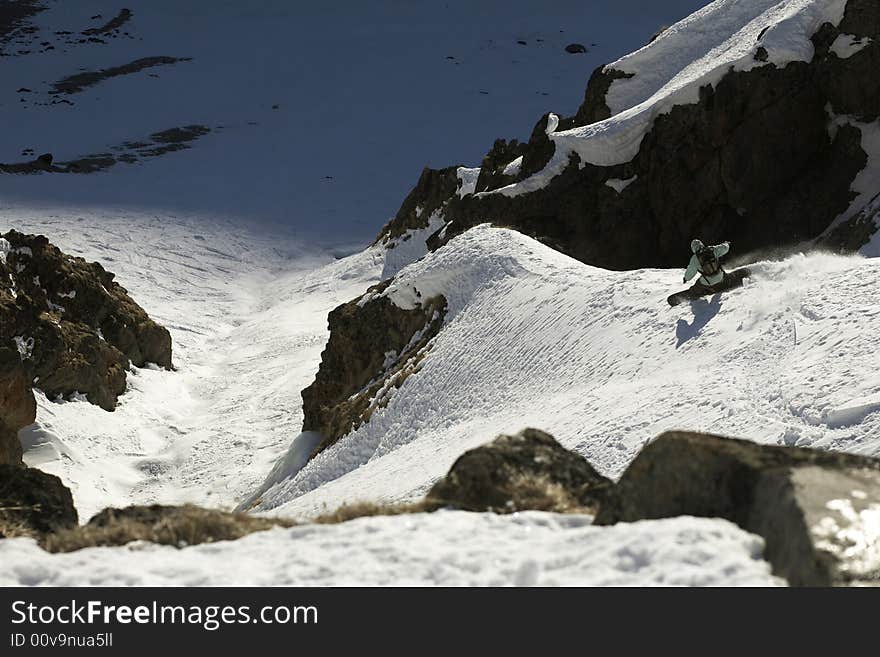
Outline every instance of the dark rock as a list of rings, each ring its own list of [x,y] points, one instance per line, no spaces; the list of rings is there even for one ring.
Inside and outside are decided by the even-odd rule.
[[[574,124],[579,125],[588,125],[608,118],[612,115],[606,103],[606,97],[613,80],[632,78],[632,74],[603,66],[599,66],[593,71],[585,91],[584,99],[574,118]]]
[[[122,8],[116,17],[115,17],[102,26],[88,29],[81,33],[85,35],[90,35],[105,34],[118,29],[130,20],[133,14],[128,8]],[[92,21],[101,18],[100,14],[92,17]]]
[[[725,518],[766,539],[765,557],[772,565],[775,573],[787,579],[791,585],[824,585],[880,582],[880,556],[871,533],[871,515],[880,512],[880,460],[836,452],[759,445],[751,442],[698,433],[667,432],[646,447],[631,464],[599,510],[597,525],[687,515]]]
[[[466,510],[505,513],[528,510],[567,512],[575,510],[592,510],[602,501],[612,485],[611,481],[601,475],[582,457],[564,448],[551,435],[535,429],[527,429],[516,435],[502,435],[492,442],[467,452],[457,459],[446,476],[435,484],[426,497],[426,507],[452,507]]]
[[[587,52],[587,48],[583,44],[577,43],[572,43],[565,46],[565,52],[572,54],[581,54]]]
[[[302,392],[304,421],[303,430],[321,433],[322,439],[315,452],[321,451],[368,420],[373,412],[388,403],[387,394],[376,399],[379,390],[400,387],[409,375],[418,370],[421,359],[425,356],[427,343],[440,331],[446,311],[446,300],[441,296],[422,300],[421,307],[410,310],[398,308],[388,297],[377,296],[387,288],[390,280],[368,289],[364,296],[335,308],[328,316],[330,337],[322,354],[320,366],[314,382]],[[390,352],[397,354],[390,364],[385,356]]]
[[[439,170],[424,168],[416,185],[406,198],[397,213],[382,230],[376,242],[397,237],[412,229],[425,228],[428,224],[431,214],[443,207],[456,192],[458,188],[457,165]]]
[[[123,65],[108,68],[95,71],[87,71],[66,77],[52,84],[53,91],[61,93],[72,94],[78,93],[105,80],[115,77],[132,74],[150,68],[158,66],[172,65],[181,62],[191,61],[191,58],[185,58],[162,56],[152,56],[138,59]],[[81,38],[80,43],[85,43],[87,40]],[[104,43],[100,39],[96,42]]]
[[[36,469],[17,465],[0,464],[0,538],[15,535],[42,534],[76,526],[78,518],[70,490],[64,486],[59,478]]]
[[[816,245],[822,248],[826,248],[839,253],[851,253],[868,244],[875,233],[880,220],[880,193],[870,201],[870,202],[851,218],[841,223],[818,240]]]
[[[171,369],[171,339],[168,331],[154,322],[101,265],[66,255],[49,243],[46,238],[10,231],[3,236],[10,246],[4,266],[9,288],[0,288],[0,345],[12,345],[16,336],[31,343],[26,357],[36,379],[36,385],[51,398],[78,392],[106,410],[113,410],[118,397],[125,389],[125,371],[129,363],[139,367],[149,362]]]
[[[16,349],[0,346],[0,464],[11,464],[16,465],[21,463],[22,449],[17,432],[24,427],[33,423],[36,417],[36,402],[31,387],[32,374]]]
[[[754,55],[754,60],[761,62],[767,62],[769,57],[768,52],[764,46],[759,46],[756,51]]]
[[[50,153],[45,153],[38,156],[34,162],[38,167],[47,169],[52,166],[53,160],[53,155]]]
[[[518,176],[504,175],[503,170],[507,165],[525,152],[525,145],[515,140],[508,142],[502,139],[497,139],[489,152],[483,159],[475,188],[476,193],[489,189],[496,189],[516,181]]]

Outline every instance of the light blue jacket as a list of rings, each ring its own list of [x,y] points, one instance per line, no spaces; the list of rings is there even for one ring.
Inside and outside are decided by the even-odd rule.
[[[693,254],[684,275],[684,283],[693,278],[698,273],[700,273],[700,263],[696,254]],[[702,285],[709,286],[713,286],[719,284],[723,279],[724,272],[720,271],[712,276],[701,275],[699,281]],[[730,247],[728,241],[718,245],[707,247],[713,249],[715,256],[720,259],[723,256],[728,253]]]

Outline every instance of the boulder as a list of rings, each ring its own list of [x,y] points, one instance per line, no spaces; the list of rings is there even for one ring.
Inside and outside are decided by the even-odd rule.
[[[565,51],[570,54],[581,54],[587,52],[587,48],[583,44],[577,43],[572,43],[565,46]]]
[[[600,525],[686,515],[725,518],[765,539],[765,556],[777,574],[793,585],[824,586],[880,582],[880,536],[877,529],[880,516],[880,460],[844,453],[764,445],[708,434],[668,431],[657,438],[636,457],[602,505],[595,522]]]
[[[78,518],[70,490],[57,477],[34,468],[5,464],[0,466],[0,538],[18,535],[39,535],[77,526]]]
[[[527,510],[537,510],[563,512],[593,510],[604,498],[613,483],[597,472],[583,457],[562,447],[550,434],[534,429],[526,429],[515,435],[501,435],[492,442],[467,452],[457,459],[446,476],[435,484],[426,497],[426,508],[450,507],[473,511],[486,511],[505,513]]]

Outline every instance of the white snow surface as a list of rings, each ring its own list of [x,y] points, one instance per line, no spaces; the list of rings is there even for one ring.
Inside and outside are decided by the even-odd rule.
[[[605,185],[615,190],[619,194],[631,184],[636,181],[639,176],[635,175],[627,179],[610,179],[605,182]]]
[[[476,185],[481,169],[482,168],[457,167],[457,176],[459,181],[458,194],[460,198],[474,193]]]
[[[668,28],[650,44],[605,66],[633,76],[612,81],[606,99],[612,117],[586,126],[548,133],[556,146],[554,156],[543,170],[524,180],[490,192],[515,196],[542,188],[568,165],[570,154],[576,153],[583,163],[607,166],[625,163],[635,157],[643,138],[651,128],[656,117],[677,105],[696,103],[699,99],[699,89],[706,85],[714,85],[730,70],[747,70],[762,65],[782,67],[793,61],[809,61],[815,53],[810,38],[825,21],[837,25],[843,18],[847,0],[717,0]],[[756,62],[753,55],[760,44],[768,50],[767,63]]]
[[[398,501],[419,498],[463,451],[530,425],[548,431],[567,447],[583,455],[603,473],[616,478],[647,441],[668,429],[701,430],[751,439],[761,443],[806,446],[880,455],[880,415],[871,401],[880,390],[874,359],[880,307],[874,291],[880,279],[880,261],[818,254],[753,265],[754,276],[744,288],[670,309],[664,298],[680,287],[680,270],[610,272],[582,264],[514,231],[480,226],[452,239],[449,244],[402,270],[385,294],[404,309],[414,307],[421,299],[443,293],[449,305],[444,325],[417,371],[392,393],[387,407],[375,409],[369,422],[318,455],[289,479],[265,490],[259,509],[305,517],[356,500]]]
[[[334,307],[362,293],[366,286],[377,281],[383,264],[379,250],[370,250],[338,262],[327,254],[305,248],[290,234],[257,234],[225,222],[198,217],[141,214],[121,209],[70,213],[55,209],[2,208],[0,233],[10,228],[47,235],[63,251],[101,262],[153,318],[171,331],[175,373],[153,368],[132,369],[118,407],[112,414],[81,400],[56,403],[38,392],[37,423],[21,432],[27,463],[60,476],[72,490],[83,522],[102,507],[154,502],[171,503],[189,502],[229,509],[262,483],[278,459],[283,456],[302,426],[300,391],[312,381],[327,337],[326,315]]]
[[[771,575],[768,564],[761,559],[764,541],[723,520],[684,517],[603,527],[591,527],[589,516],[559,515],[531,512],[503,516],[449,511],[432,514],[364,518],[337,525],[314,525],[260,532],[239,540],[178,549],[137,543],[123,548],[91,548],[67,554],[46,554],[29,539],[0,540],[0,558],[5,566],[0,573],[0,585],[101,586],[170,586],[244,585],[453,586],[776,586],[784,583]]]
[[[844,59],[849,58],[870,44],[872,40],[867,37],[860,37],[848,34],[840,34],[835,40],[830,48],[831,52],[835,53],[839,58]]]

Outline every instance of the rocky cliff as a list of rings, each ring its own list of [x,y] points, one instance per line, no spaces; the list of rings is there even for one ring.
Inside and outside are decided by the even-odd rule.
[[[101,265],[62,253],[44,237],[10,231],[0,238],[0,359],[3,365],[0,381],[0,462],[18,463],[22,457],[16,431],[35,420],[35,403],[31,386],[38,388],[51,398],[83,394],[90,402],[112,411],[126,384],[126,370],[130,365],[142,366],[149,362],[167,368],[172,368],[171,338],[167,330],[155,323]]]
[[[751,63],[731,65],[716,83],[699,86],[698,99],[651,109],[653,119],[633,158],[609,166],[587,162],[575,151],[560,151],[573,139],[567,131],[595,124],[597,129],[585,131],[583,141],[597,140],[606,120],[614,121],[608,99],[614,83],[634,84],[643,73],[600,67],[590,79],[583,103],[574,116],[565,119],[549,114],[541,118],[527,144],[498,140],[483,161],[474,189],[424,184],[425,180],[450,178],[450,170],[423,172],[418,185],[378,240],[427,226],[427,214],[410,212],[411,207],[441,208],[447,229],[428,243],[434,248],[472,226],[486,221],[520,230],[588,264],[615,269],[680,266],[686,257],[690,240],[697,236],[707,242],[731,240],[739,253],[792,246],[817,238],[839,218],[856,215],[867,200],[854,183],[874,154],[866,151],[880,114],[880,6],[873,0],[848,0],[840,23],[823,22],[810,37],[812,57],[774,65],[776,43],[764,35],[776,25],[767,24],[751,44],[740,44]],[[836,239],[839,248],[858,249],[871,235],[861,239]],[[547,167],[554,157],[568,158],[554,171]],[[872,186],[880,190],[880,181],[860,180],[861,187]]]
[[[423,300],[419,307],[411,310],[401,309],[382,294],[390,281],[372,288],[361,297],[338,307],[328,315],[330,334],[315,381],[302,392],[304,420],[303,431],[319,432],[322,439],[315,451],[319,452],[368,420],[374,410],[386,405],[390,389],[401,386],[408,376],[417,371],[431,338],[441,329],[446,310],[446,300],[441,296]]]

